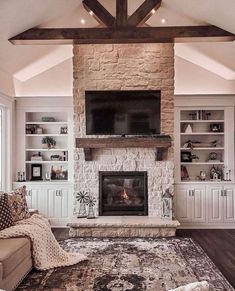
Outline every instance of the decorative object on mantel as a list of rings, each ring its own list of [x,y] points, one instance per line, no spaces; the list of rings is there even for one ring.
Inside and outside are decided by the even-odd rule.
[[[87,217],[86,204],[88,204],[89,196],[88,192],[83,191],[79,191],[81,192],[78,192],[76,196],[76,200],[78,201],[80,205],[79,204],[79,209],[78,213],[77,218],[82,218]]]
[[[76,148],[84,148],[85,160],[88,161],[92,161],[92,150],[102,148],[126,148],[131,147],[138,148],[136,147],[145,148],[156,148],[156,161],[161,161],[165,159],[169,148],[171,147],[171,137],[168,135],[156,135],[158,136],[128,137],[119,137],[97,138],[76,138]]]
[[[95,217],[94,212],[94,208],[96,201],[96,199],[90,195],[89,196],[87,202],[88,208],[88,212],[87,219],[94,219]]]
[[[162,196],[161,207],[161,216],[163,219],[167,219],[172,220],[172,203],[173,193],[170,193],[170,188],[167,188]]]

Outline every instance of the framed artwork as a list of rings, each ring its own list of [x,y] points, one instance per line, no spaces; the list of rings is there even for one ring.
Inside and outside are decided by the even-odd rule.
[[[31,179],[32,181],[37,180],[42,180],[42,165],[40,164],[32,164],[31,167]]]
[[[181,152],[181,162],[192,162],[192,156],[190,151],[184,151],[186,152]]]

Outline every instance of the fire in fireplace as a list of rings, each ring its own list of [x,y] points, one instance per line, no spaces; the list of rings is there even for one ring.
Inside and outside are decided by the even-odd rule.
[[[109,215],[117,216],[122,215],[148,215],[148,207],[147,184],[147,172],[141,172],[137,171],[133,172],[122,172],[118,171],[116,172],[99,172],[99,214],[100,216],[104,215],[108,216]]]

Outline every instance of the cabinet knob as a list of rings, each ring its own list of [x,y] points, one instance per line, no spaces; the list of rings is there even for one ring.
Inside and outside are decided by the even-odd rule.
[[[31,196],[32,194],[32,190],[27,190],[26,195],[27,196]]]
[[[194,188],[192,191],[192,196],[194,196],[195,192]]]
[[[56,196],[62,196],[62,190],[56,190]]]

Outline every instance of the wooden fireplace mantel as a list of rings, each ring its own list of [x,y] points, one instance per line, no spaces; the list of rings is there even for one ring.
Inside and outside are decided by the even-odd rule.
[[[134,137],[118,137],[96,138],[76,138],[76,148],[83,148],[85,156],[85,161],[92,161],[92,150],[102,148],[156,148],[156,152],[155,161],[162,161],[166,155],[169,147],[171,147],[171,137],[168,135],[158,135],[160,136]]]

